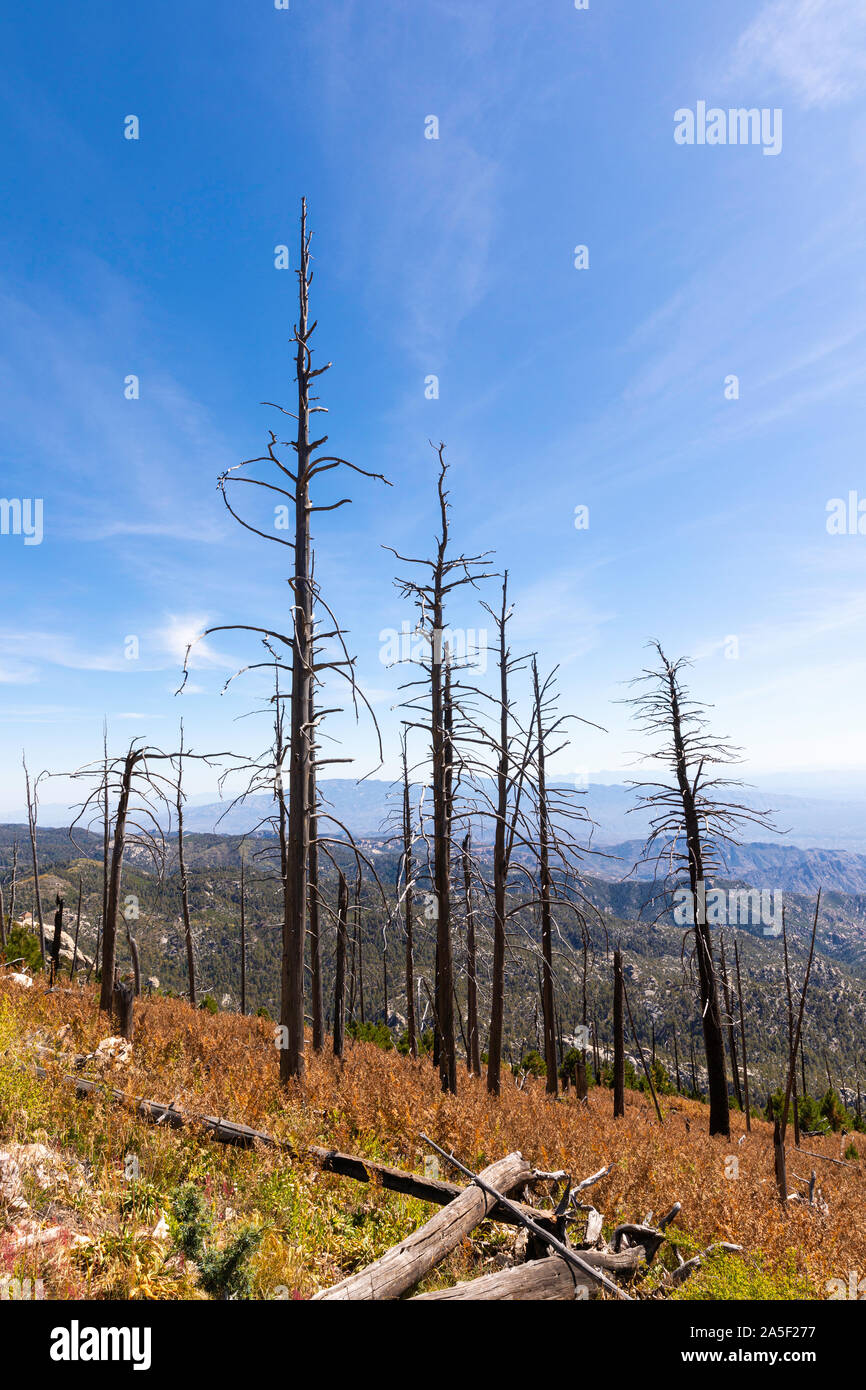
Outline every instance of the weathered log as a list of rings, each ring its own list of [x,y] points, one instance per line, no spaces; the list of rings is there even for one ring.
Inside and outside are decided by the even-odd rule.
[[[494,1301],[567,1301],[592,1297],[598,1294],[598,1285],[554,1253],[524,1264],[485,1275],[473,1280],[459,1283],[452,1287],[417,1295],[411,1301],[453,1300]]]
[[[320,1146],[299,1149],[290,1143],[277,1140],[274,1136],[246,1125],[213,1116],[193,1116],[156,1101],[134,1097],[114,1088],[106,1088],[103,1083],[63,1073],[59,1079],[75,1088],[79,1099],[95,1094],[107,1097],[111,1102],[132,1107],[141,1118],[177,1129],[196,1124],[207,1130],[216,1141],[249,1148],[257,1144],[280,1150],[293,1157],[311,1159],[327,1172],[361,1182],[379,1182],[383,1188],[420,1200],[444,1206],[466,1191],[464,1186],[418,1175],[403,1169]],[[521,1203],[513,1203],[517,1208],[541,1226],[554,1230],[556,1220],[552,1212]],[[521,1220],[513,1212],[494,1204],[488,1218],[501,1224],[522,1225]],[[36,1066],[36,1074],[44,1079],[50,1075],[42,1066]],[[48,1056],[53,1055],[50,1048],[37,1046],[37,1051]],[[72,1059],[76,1064],[84,1061],[82,1057]]]
[[[395,1299],[415,1285],[490,1213],[496,1201],[477,1184],[472,1184],[425,1224],[378,1260],[315,1296],[315,1301],[377,1301]],[[532,1176],[532,1168],[516,1151],[485,1169],[483,1175],[485,1180],[507,1192],[525,1183]]]
[[[570,1246],[523,1214],[509,1200],[505,1195],[495,1189],[482,1174],[474,1174],[471,1169],[465,1167],[453,1154],[449,1154],[422,1132],[420,1138],[426,1142],[455,1167],[469,1177],[491,1197],[519,1217],[521,1224],[573,1266],[587,1274],[593,1275],[591,1267]],[[601,1273],[596,1273],[593,1277],[602,1285],[622,1299],[630,1301],[627,1295]]]

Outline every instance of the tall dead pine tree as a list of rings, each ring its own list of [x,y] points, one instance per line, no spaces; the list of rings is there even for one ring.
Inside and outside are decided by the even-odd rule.
[[[236,630],[254,633],[283,649],[291,677],[290,710],[287,733],[288,783],[283,860],[283,927],[280,1019],[283,1043],[280,1052],[280,1082],[302,1077],[305,1069],[304,976],[312,806],[312,772],[324,762],[315,756],[315,732],[310,719],[315,681],[325,669],[347,680],[355,709],[359,700],[373,713],[355,681],[355,661],[345,649],[344,635],[313,578],[311,517],[316,513],[335,510],[351,502],[347,496],[323,505],[313,503],[312,483],[320,475],[342,468],[386,482],[381,474],[370,473],[343,458],[318,452],[329,437],[311,438],[313,416],[326,410],[312,390],[315,379],[330,368],[330,362],[314,369],[311,341],[318,322],[309,315],[309,294],[313,279],[306,202],[302,199],[298,269],[298,318],[294,327],[296,411],[274,407],[296,421],[293,468],[286,465],[277,454],[280,443],[272,430],[265,455],[250,459],[221,475],[218,484],[226,507],[240,524],[258,536],[293,549],[291,619],[288,633],[252,624],[226,624],[209,627],[196,641],[216,631]],[[229,502],[228,483],[248,484],[282,500],[277,505],[294,539],[286,539],[244,520]],[[314,632],[314,608],[321,605],[334,625],[327,633]],[[273,465],[277,481],[258,478],[237,470],[259,465]],[[317,643],[331,640],[339,645],[341,655],[317,657]],[[188,672],[189,650],[184,665],[184,682]]]
[[[653,828],[644,848],[644,858],[670,866],[667,883],[670,890],[688,884],[691,930],[694,937],[699,1001],[707,1068],[710,1112],[709,1133],[729,1136],[730,1124],[724,1036],[712,942],[706,909],[707,877],[719,869],[724,844],[733,843],[737,826],[749,821],[771,829],[765,815],[719,799],[721,790],[741,784],[710,775],[717,765],[738,761],[727,741],[706,733],[705,707],[692,700],[680,679],[685,659],[669,662],[659,643],[652,643],[660,662],[637,679],[648,688],[632,700],[641,728],[662,738],[647,756],[666,767],[672,778],[667,782],[632,782],[638,793],[637,809],[650,810]]]
[[[614,1118],[624,1116],[624,1066],[625,1060],[624,1037],[624,984],[622,954],[617,949],[614,953],[614,988],[613,1011],[614,1045],[613,1073],[614,1079]]]
[[[450,731],[451,707],[446,695],[445,644],[447,598],[456,589],[488,577],[483,571],[486,557],[449,554],[450,528],[444,443],[437,450],[439,466],[437,488],[440,527],[434,559],[414,559],[392,551],[401,562],[429,571],[424,577],[396,580],[400,595],[413,601],[420,616],[415,630],[423,639],[424,651],[417,661],[425,673],[423,693],[406,700],[405,707],[425,716],[418,726],[429,733],[433,799],[433,892],[436,927],[436,1018],[439,1034],[439,1074],[443,1091],[457,1091],[450,861],[451,857],[451,780],[453,772],[453,749]]]

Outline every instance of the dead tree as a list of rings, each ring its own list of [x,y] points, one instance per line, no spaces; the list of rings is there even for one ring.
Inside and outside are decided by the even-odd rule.
[[[194,948],[189,905],[189,892],[184,851],[183,809],[184,797],[182,785],[184,741],[183,721],[181,719],[179,750],[177,760],[176,805],[177,821],[177,849],[185,948],[186,952],[189,996],[192,1006],[197,1007],[196,974]]]
[[[800,1144],[799,1114],[796,1073],[796,1053],[794,1049],[794,1023],[793,1000],[789,959],[785,908],[783,904],[782,916],[783,955],[786,987],[788,1030],[788,1065],[793,1077],[792,1090],[794,1137],[795,1146],[799,1148]]]
[[[123,856],[126,838],[126,830],[133,779],[136,765],[144,755],[144,751],[131,745],[123,763],[120,779],[119,795],[114,820],[107,909],[103,927],[101,975],[100,1010],[107,1013],[112,1012],[115,980],[116,944],[121,888]]]
[[[740,1019],[741,1045],[743,1073],[743,1082],[744,1104],[747,1132],[751,1132],[751,1123],[746,1043],[746,1030],[740,967],[737,941],[735,936],[734,943],[738,1000]]]
[[[51,965],[50,980],[53,988],[59,971],[61,942],[63,930],[64,899],[58,894],[56,898],[56,908],[54,916],[54,928],[51,952]]]
[[[410,792],[407,744],[407,734],[405,729],[402,734],[402,754],[403,776],[402,801],[402,855],[400,869],[404,880],[403,901],[403,910],[405,945],[405,982],[407,1017],[407,1031],[410,1056],[414,1059],[418,1054],[415,1001],[413,921],[414,895],[413,875],[414,871],[412,810]]]
[[[645,670],[635,683],[647,686],[632,701],[640,727],[649,735],[661,735],[661,741],[648,756],[668,769],[669,782],[631,782],[637,793],[637,808],[650,811],[653,825],[643,851],[644,859],[666,864],[665,911],[670,892],[688,885],[690,931],[694,938],[698,977],[698,992],[707,1066],[710,1112],[709,1133],[729,1136],[730,1124],[723,1027],[706,905],[706,879],[720,867],[725,845],[735,843],[734,832],[748,821],[772,830],[765,814],[720,799],[721,791],[741,784],[707,774],[718,765],[737,762],[736,752],[723,740],[706,733],[705,707],[691,699],[680,678],[686,660],[669,661],[656,641],[659,666]]]
[[[74,844],[74,828],[97,806],[104,815],[104,804],[114,802],[114,813],[106,843],[111,842],[107,905],[102,929],[100,1010],[107,1013],[112,1011],[116,969],[117,939],[121,916],[125,923],[136,983],[136,991],[140,993],[140,972],[137,945],[128,924],[139,916],[137,901],[121,909],[123,858],[128,843],[133,843],[147,851],[153,863],[161,869],[165,862],[165,838],[163,827],[174,803],[177,783],[154,765],[178,762],[179,752],[168,752],[133,740],[125,754],[82,767],[71,774],[72,779],[96,783],[79,808],[69,832]],[[182,756],[208,762],[225,754],[197,755],[184,748]]]
[[[617,949],[614,953],[614,990],[613,1011],[614,1045],[613,1075],[614,1085],[614,1118],[623,1117],[625,1113],[624,1098],[625,1053],[624,1042],[624,985],[622,953]]]
[[[720,970],[725,1004],[726,1026],[735,1097],[742,1111],[743,1104],[738,1065],[731,991],[726,966],[724,939],[724,935],[720,932],[719,938]]]
[[[309,771],[309,786],[308,797],[309,819],[308,870],[308,915],[311,974],[310,978],[312,1031],[313,1051],[322,1052],[324,1044],[323,989],[320,932],[319,851],[318,832],[316,760],[311,757]],[[316,728],[314,681],[310,681],[308,723],[311,730]]]
[[[538,797],[538,853],[542,956],[542,979],[543,1035],[547,1093],[557,1095],[558,1085],[554,1016],[552,933],[552,907],[553,887],[550,868],[550,836],[546,782],[545,747],[547,734],[543,722],[544,703],[538,675],[537,662],[533,656],[532,669],[537,742],[536,751],[536,781]]]
[[[284,863],[284,906],[280,1020],[287,1044],[280,1052],[280,1076],[283,1084],[304,1075],[304,977],[311,814],[311,772],[328,762],[317,757],[310,713],[314,682],[327,670],[348,680],[356,713],[358,699],[372,712],[355,679],[355,661],[345,648],[343,632],[330,611],[313,576],[311,518],[314,513],[336,510],[351,501],[346,497],[324,504],[314,504],[311,489],[314,479],[340,467],[386,482],[382,475],[369,473],[340,457],[316,452],[327,443],[327,436],[311,439],[313,416],[326,410],[312,391],[313,381],[332,365],[313,368],[311,341],[317,322],[309,317],[309,293],[313,277],[305,203],[302,199],[298,280],[299,306],[293,337],[295,348],[296,412],[274,407],[296,421],[296,438],[289,443],[295,454],[293,469],[279,458],[277,435],[271,430],[265,455],[250,459],[222,474],[218,484],[226,507],[241,525],[260,537],[293,549],[291,620],[288,633],[250,624],[221,624],[200,635],[231,630],[256,633],[279,647],[289,660],[280,667],[291,671],[290,714],[287,741],[289,781]],[[293,511],[293,541],[267,532],[243,519],[228,500],[229,483],[252,485],[279,499],[276,526],[286,530]],[[314,632],[314,608],[323,608],[334,627],[326,633]],[[276,481],[259,478],[237,470],[260,465],[273,466]],[[316,643],[336,640],[341,653],[321,659],[316,656]],[[188,652],[184,667],[184,681],[188,670]]]
[[[346,967],[348,916],[348,885],[343,873],[339,870],[338,887],[337,930],[333,1029],[333,1052],[336,1057],[342,1058],[344,1049],[345,1007]]]
[[[70,966],[70,979],[73,978],[77,965],[79,936],[80,932],[82,901],[82,879],[79,874],[78,887],[78,897],[74,941],[72,958]]]
[[[800,1043],[805,1004],[814,956],[814,951],[822,891],[820,887],[817,896],[809,951],[800,998],[798,1016],[794,1036],[793,1046],[790,1050],[787,1080],[780,1129],[782,1146],[784,1146],[790,1101],[793,1088],[797,1053]]]
[[[240,1003],[242,1016],[246,1014],[246,928],[245,905],[245,859],[242,851],[241,856],[240,894]]]
[[[404,707],[421,715],[416,726],[425,730],[430,739],[433,803],[433,891],[436,926],[436,980],[435,1017],[440,1037],[439,1071],[442,1090],[456,1092],[457,1080],[455,1036],[451,882],[450,876],[453,754],[450,701],[446,699],[446,607],[449,596],[462,585],[474,586],[485,577],[486,556],[449,555],[450,529],[444,443],[437,449],[439,468],[437,486],[440,524],[435,559],[414,559],[388,548],[401,563],[416,565],[428,574],[395,581],[401,596],[412,601],[418,613],[416,632],[422,640],[423,650],[417,661],[424,674],[420,680],[409,684],[423,688],[404,702]]]
[[[31,785],[26,762],[22,757],[22,763],[24,768],[28,819],[34,880],[34,891],[38,925],[41,956],[44,968],[46,958],[44,922],[39,878],[37,844],[38,785],[41,775],[36,778],[31,791]]]
[[[17,868],[19,848],[19,844],[17,836],[13,842],[12,867],[12,872],[10,888],[9,913],[9,926],[10,932],[15,924],[15,911],[17,880]],[[4,934],[3,944],[6,945],[6,938]]]
[[[134,1038],[134,987],[127,982],[118,982],[115,986],[113,993],[113,1012],[116,1019],[119,1035],[130,1041]]]
[[[480,1042],[478,1016],[477,957],[475,914],[473,902],[470,860],[470,844],[471,832],[467,831],[461,846],[466,922],[467,1002],[467,1030],[466,1051],[467,1069],[476,1076],[481,1076]]]

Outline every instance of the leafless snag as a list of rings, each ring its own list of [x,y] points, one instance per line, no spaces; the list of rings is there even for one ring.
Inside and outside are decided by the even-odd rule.
[[[184,797],[182,784],[184,743],[183,721],[181,719],[179,749],[177,759],[176,805],[177,821],[177,849],[185,948],[186,952],[189,995],[191,1004],[196,1008],[197,1002],[196,976],[194,948],[189,906],[189,892],[185,861],[184,844],[183,809]]]
[[[434,1015],[438,1025],[440,1049],[439,1070],[442,1090],[456,1092],[457,1080],[454,1008],[454,982],[450,862],[451,848],[453,754],[452,709],[447,689],[450,678],[445,641],[447,597],[463,585],[475,586],[488,576],[485,556],[449,555],[449,510],[444,443],[437,448],[439,469],[437,485],[440,523],[434,559],[416,559],[403,556],[387,547],[400,561],[430,571],[425,577],[397,579],[398,592],[414,603],[419,615],[416,631],[425,641],[428,653],[417,660],[424,673],[422,692],[406,700],[404,707],[420,714],[419,726],[429,734],[432,770],[434,845],[433,877],[437,927],[436,953],[437,957]]]
[[[32,789],[26,762],[22,756],[22,764],[24,769],[28,820],[34,880],[34,892],[39,932],[40,950],[44,967],[46,959],[44,921],[39,878],[37,844],[38,786],[40,780],[44,773],[39,774],[33,784]]]
[[[662,742],[647,756],[668,770],[670,781],[630,783],[638,791],[636,808],[652,811],[651,830],[643,852],[645,861],[666,862],[665,897],[675,888],[688,883],[692,906],[692,922],[698,971],[700,1007],[707,1063],[711,1134],[730,1135],[730,1124],[724,1041],[710,931],[705,908],[706,879],[721,867],[725,845],[735,843],[734,834],[746,822],[773,829],[765,814],[721,799],[722,791],[742,784],[704,772],[739,760],[726,741],[706,733],[705,707],[691,699],[680,678],[686,660],[669,661],[656,641],[659,666],[645,670],[635,683],[647,687],[632,700],[640,727],[647,733],[662,735]]]
[[[745,1111],[747,1132],[751,1132],[751,1122],[746,1042],[746,1030],[740,967],[737,941],[735,936],[734,941],[735,960],[740,1021],[743,1080],[744,1106]]]
[[[288,633],[250,624],[222,624],[209,628],[205,634],[233,630],[257,633],[290,655],[292,677],[286,751],[289,763],[289,791],[286,812],[284,870],[284,910],[280,1021],[288,1044],[280,1051],[280,1076],[283,1084],[304,1075],[304,969],[311,828],[311,771],[324,763],[315,756],[315,732],[310,719],[314,684],[326,670],[347,680],[356,712],[359,700],[372,712],[355,679],[355,660],[346,651],[343,632],[334,619],[333,631],[316,637],[313,611],[317,604],[333,617],[313,576],[311,514],[346,506],[349,497],[327,504],[314,504],[310,487],[316,476],[341,468],[386,482],[382,475],[369,473],[343,458],[318,452],[327,442],[327,436],[311,439],[311,421],[315,414],[326,410],[311,391],[312,382],[332,365],[313,368],[310,342],[318,321],[309,320],[309,292],[313,277],[310,253],[311,235],[306,228],[306,201],[302,199],[298,277],[299,304],[298,319],[294,329],[297,412],[274,407],[297,421],[296,438],[287,445],[295,451],[294,469],[282,461],[276,451],[281,445],[272,430],[265,454],[246,461],[220,476],[218,485],[226,507],[242,526],[263,538],[293,549],[292,607]],[[264,531],[243,519],[229,502],[228,485],[237,483],[263,489],[271,497],[283,497],[294,509],[294,541]],[[331,660],[317,659],[316,642],[327,638],[338,642],[342,654]],[[261,464],[276,470],[276,480],[258,478],[237,470]],[[184,667],[184,682],[187,674],[188,652]]]

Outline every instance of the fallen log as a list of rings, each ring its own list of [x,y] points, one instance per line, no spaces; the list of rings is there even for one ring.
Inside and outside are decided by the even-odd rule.
[[[376,1261],[333,1286],[316,1294],[313,1301],[378,1301],[395,1299],[415,1285],[489,1214],[496,1201],[477,1184],[473,1183],[443,1209],[411,1235]],[[532,1168],[516,1151],[485,1169],[483,1179],[507,1191],[522,1185],[532,1176]]]
[[[411,1301],[453,1300],[478,1301],[567,1301],[594,1296],[598,1290],[595,1282],[572,1267],[555,1253],[508,1269],[494,1272],[476,1279],[459,1283],[452,1287],[417,1295]]]
[[[384,1189],[444,1207],[468,1189],[464,1186],[418,1175],[390,1165],[319,1146],[300,1149],[263,1131],[219,1117],[190,1115],[169,1105],[133,1096],[99,1082],[61,1072],[60,1080],[74,1088],[78,1097],[82,1099],[95,1094],[105,1096],[112,1102],[132,1108],[141,1119],[178,1129],[198,1124],[218,1142],[250,1148],[257,1144],[276,1149],[295,1158],[308,1158],[317,1163],[323,1171],[361,1182],[379,1182]],[[541,1226],[553,1228],[556,1221],[552,1212],[521,1203],[513,1204]],[[497,1205],[490,1210],[489,1219],[503,1224],[520,1225],[522,1221],[511,1211]],[[36,1064],[36,1074],[43,1080],[55,1074]],[[38,1045],[37,1051],[52,1056],[52,1050]]]
[[[472,1179],[488,1196],[496,1200],[507,1209],[511,1208],[526,1228],[554,1250],[572,1266],[590,1276],[618,1297],[626,1301],[631,1301],[627,1295],[600,1272],[593,1269],[591,1265],[566,1244],[561,1241],[554,1235],[518,1211],[503,1194],[497,1191],[484,1174],[475,1174],[458,1160],[437,1145],[422,1132],[420,1137],[456,1168]]]

